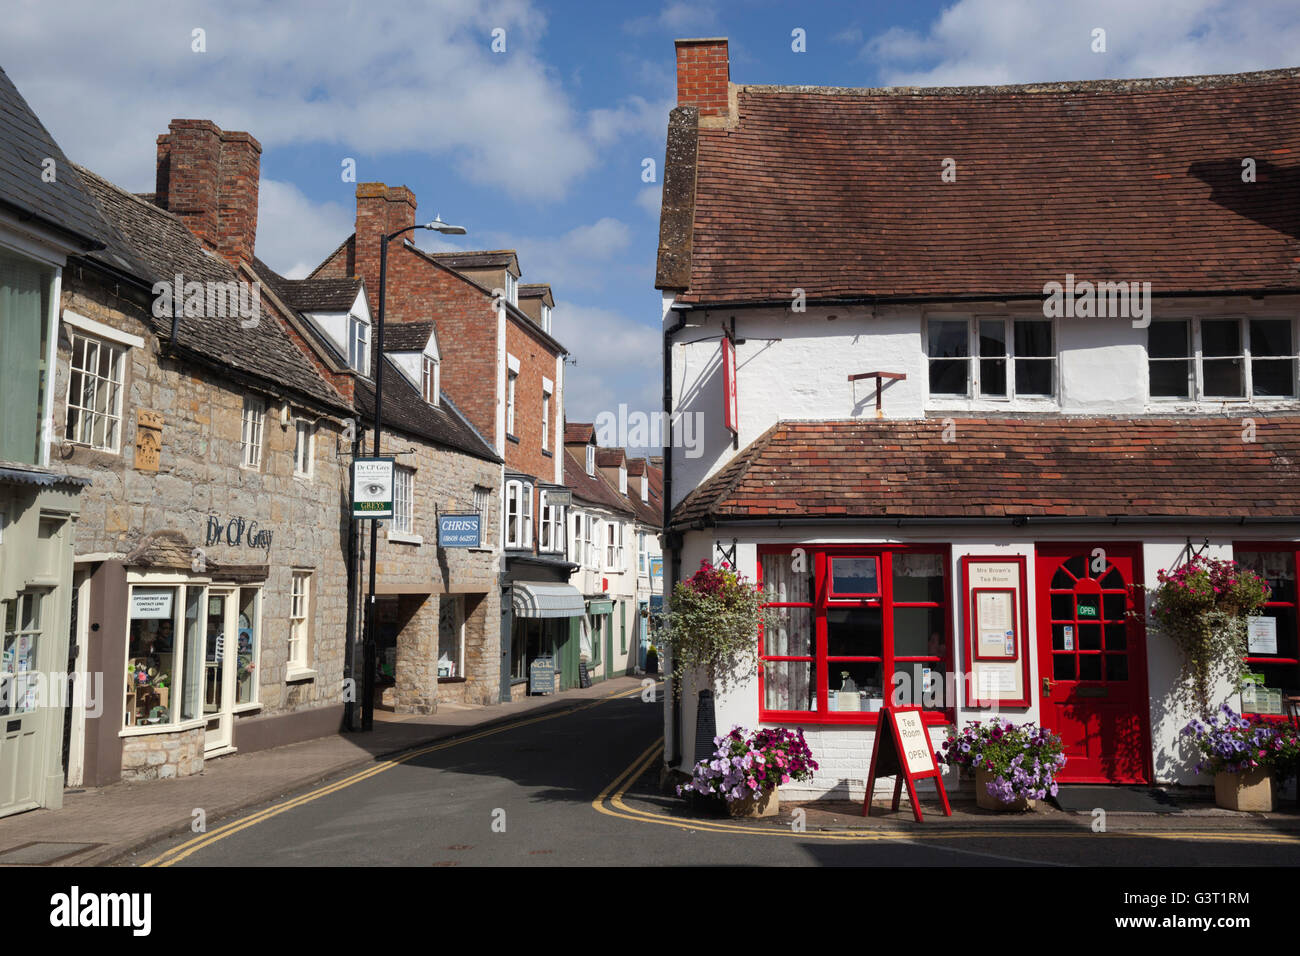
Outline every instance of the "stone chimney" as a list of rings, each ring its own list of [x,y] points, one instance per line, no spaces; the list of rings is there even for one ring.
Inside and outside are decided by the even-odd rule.
[[[727,38],[702,38],[698,39],[679,39],[675,41],[677,70],[678,106],[693,106],[698,108],[700,117],[729,115],[729,59]]]
[[[405,186],[388,187],[382,182],[358,183],[356,191],[354,274],[364,280],[372,311],[377,311],[380,264],[380,244],[382,236],[415,225],[416,198],[413,192]],[[390,243],[390,256],[403,240],[398,239]],[[403,238],[415,239],[413,233]]]
[[[206,247],[215,250],[234,266],[251,261],[254,254],[258,209],[261,145],[247,132],[223,131],[211,121],[175,119],[169,125],[169,133],[160,135],[157,141],[156,204],[179,216]]]

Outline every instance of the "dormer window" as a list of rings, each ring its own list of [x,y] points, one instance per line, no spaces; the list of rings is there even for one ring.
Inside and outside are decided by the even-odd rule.
[[[507,300],[511,305],[518,306],[518,279],[511,273],[507,270],[505,276],[505,291]]]
[[[640,497],[643,503],[648,503],[648,477],[644,473],[641,477]]]
[[[552,329],[552,311],[551,307],[543,303],[540,308],[541,324],[542,329],[549,334]]]
[[[351,369],[364,375],[369,375],[369,352],[370,326],[366,321],[354,315],[349,315],[348,363]]]
[[[440,381],[440,362],[425,354],[422,358],[422,395],[426,403],[435,406],[439,405]]]
[[[628,484],[627,479],[627,471],[625,465],[620,465],[619,472],[619,492],[623,495],[627,495]]]
[[[586,453],[585,468],[587,476],[594,476],[595,466],[595,449],[593,445],[588,444],[586,447]]]

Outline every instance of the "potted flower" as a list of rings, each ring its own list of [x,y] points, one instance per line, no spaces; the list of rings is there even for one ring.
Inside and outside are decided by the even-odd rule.
[[[1213,712],[1210,693],[1218,677],[1223,676],[1239,691],[1246,675],[1247,620],[1268,598],[1270,587],[1262,577],[1233,561],[1225,561],[1197,555],[1174,570],[1160,570],[1157,575],[1158,584],[1152,591],[1150,618],[1156,630],[1174,643],[1180,652],[1184,694],[1191,697],[1187,701],[1201,718],[1209,720]]]
[[[695,574],[675,585],[666,610],[655,617],[654,644],[670,652],[673,694],[680,694],[682,675],[696,669],[703,670],[707,682],[699,692],[696,714],[696,753],[705,752],[714,736],[715,723],[713,694],[715,686],[724,687],[734,673],[748,670],[757,655],[758,632],[771,616],[764,606],[764,596],[757,585],[748,581],[725,562],[717,566],[703,559]]]
[[[736,725],[728,734],[714,738],[716,749],[712,756],[697,761],[690,781],[677,787],[678,796],[699,795],[724,800],[731,816],[771,816],[779,811],[778,786],[792,782],[812,780],[813,771],[819,768],[801,730],[774,728],[749,732]]]
[[[1230,810],[1266,812],[1275,809],[1277,785],[1295,772],[1300,756],[1300,731],[1291,724],[1270,722],[1261,718],[1244,718],[1224,703],[1214,720],[1208,723],[1193,718],[1181,733],[1190,737],[1201,757],[1194,769],[1197,774],[1207,770],[1214,775],[1216,805]]]
[[[950,727],[939,759],[946,764],[974,771],[977,806],[986,810],[1021,811],[1033,809],[1037,800],[1058,794],[1056,775],[1066,762],[1060,737],[1032,723],[1015,724],[1008,720],[996,718],[987,722],[971,721],[960,732]]]

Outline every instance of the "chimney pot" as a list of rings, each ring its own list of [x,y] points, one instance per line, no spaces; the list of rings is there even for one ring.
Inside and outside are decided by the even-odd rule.
[[[675,40],[677,72],[678,106],[693,106],[698,108],[700,117],[729,115],[729,59],[727,38],[696,38]]]

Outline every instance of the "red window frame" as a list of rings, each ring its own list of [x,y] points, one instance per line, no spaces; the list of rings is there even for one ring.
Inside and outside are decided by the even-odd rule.
[[[833,601],[845,600],[870,599],[880,600],[883,595],[882,562],[880,554],[828,554],[826,558],[828,570],[827,575],[827,583],[829,599]],[[833,568],[834,560],[841,559],[868,559],[874,562],[877,590],[870,592],[835,592],[834,587],[834,579]]]
[[[1296,578],[1296,601],[1267,601],[1264,606],[1264,612],[1271,608],[1291,608],[1296,611],[1297,641],[1297,652],[1300,653],[1300,542],[1254,541],[1233,541],[1234,561],[1241,551],[1290,553],[1292,561],[1292,571]],[[1275,656],[1253,657],[1248,654],[1245,659],[1248,666],[1257,663],[1264,664],[1290,666],[1296,669],[1296,686],[1300,686],[1300,657],[1287,657]],[[1285,712],[1280,715],[1246,713],[1252,717],[1257,717],[1269,721],[1285,722],[1290,719]]]
[[[879,712],[838,712],[829,710],[829,664],[826,611],[831,607],[882,607],[882,655],[850,658],[837,657],[832,660],[880,662],[886,700],[892,694],[893,684],[889,678],[900,666],[938,662],[944,666],[946,695],[946,675],[953,673],[954,663],[952,571],[950,545],[881,544],[820,546],[790,545],[758,545],[757,586],[764,588],[762,558],[775,554],[791,555],[796,548],[803,550],[815,573],[813,602],[774,602],[764,606],[774,608],[789,607],[811,609],[814,632],[814,655],[766,655],[762,628],[758,636],[758,661],[813,662],[816,670],[816,711],[773,710],[766,707],[765,668],[758,667],[759,719],[761,723],[877,726]],[[893,623],[895,607],[943,607],[945,655],[894,655]],[[944,588],[942,602],[893,601],[893,554],[938,554],[943,564]],[[829,559],[833,557],[876,557],[880,595],[848,598],[830,595]],[[925,725],[944,725],[955,721],[955,702],[946,700],[944,708],[921,712]]]

